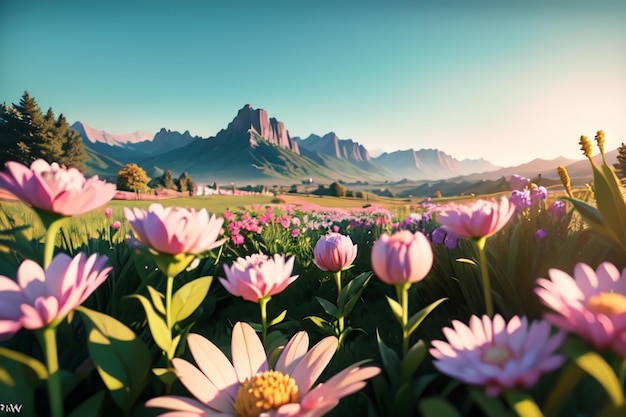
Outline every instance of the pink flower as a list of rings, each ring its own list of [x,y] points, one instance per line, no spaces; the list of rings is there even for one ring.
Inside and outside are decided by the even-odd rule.
[[[218,278],[227,291],[236,296],[240,296],[249,301],[256,302],[263,298],[277,294],[281,292],[299,276],[291,276],[295,259],[293,256],[285,262],[284,255],[275,254],[272,259],[265,254],[259,253],[243,258],[239,258],[234,262],[230,268],[226,264],[224,267],[226,275],[226,279]]]
[[[6,339],[22,328],[33,330],[42,328],[51,324],[57,324],[86,299],[108,277],[111,267],[104,267],[109,258],[94,254],[87,258],[85,254],[79,253],[76,257],[72,258],[65,254],[58,254],[51,262],[48,268],[44,271],[40,265],[33,261],[28,259],[22,262],[17,271],[17,280],[0,275],[0,339]]]
[[[528,178],[521,176],[517,174],[513,174],[508,180],[511,190],[522,190],[526,188],[530,183],[530,181]]]
[[[555,311],[544,314],[546,319],[563,330],[577,334],[591,343],[599,350],[610,348],[618,355],[626,358],[626,268],[620,273],[612,263],[604,262],[595,271],[588,265],[581,263],[576,264],[573,278],[563,271],[556,269],[549,269],[550,280],[543,278],[537,280],[539,287],[535,289],[535,293],[539,296],[543,303]]]
[[[382,281],[388,284],[398,284],[419,282],[426,277],[433,264],[433,252],[429,240],[420,232],[411,233],[405,229],[390,236],[385,233],[374,243],[371,256],[371,261],[374,272]]]
[[[112,209],[111,207],[107,207],[105,210],[105,214],[108,219],[110,219],[112,215]]]
[[[189,334],[188,339],[189,348],[198,367],[181,358],[174,358],[172,362],[181,382],[196,399],[179,396],[161,396],[148,401],[145,406],[161,408],[175,411],[164,415],[195,416],[250,417],[265,416],[288,417],[304,416],[313,417],[323,416],[335,407],[341,398],[361,390],[369,379],[379,374],[380,369],[374,366],[362,367],[355,363],[324,382],[314,386],[315,382],[329,363],[339,343],[334,336],[327,337],[307,351],[309,341],[306,332],[299,332],[291,338],[278,359],[274,369],[270,369],[263,345],[254,331],[248,324],[237,322],[233,328],[231,347],[232,364],[217,346],[198,334]]]
[[[117,220],[112,223],[112,228],[115,230],[117,230],[121,228],[121,222]]]
[[[236,245],[240,245],[244,243],[245,239],[244,239],[243,235],[236,233],[237,234],[233,234],[231,237],[232,242]]]
[[[299,237],[300,233],[300,230],[298,228],[294,228],[296,229],[293,229],[291,235],[295,238]]]
[[[220,217],[210,216],[205,209],[198,211],[181,208],[164,207],[159,204],[151,204],[148,211],[138,208],[130,209],[124,208],[125,215],[135,232],[137,239],[141,245],[148,247],[159,253],[176,255],[181,253],[199,255],[223,244],[226,239],[217,240],[220,234],[224,219]]]
[[[96,175],[86,180],[82,173],[74,168],[65,169],[56,163],[49,164],[40,158],[31,164],[30,168],[16,162],[6,162],[6,171],[0,173],[0,188],[5,192],[13,195],[23,202],[34,208],[67,216],[79,215],[101,207],[112,199],[116,193],[115,185],[99,180]]]
[[[476,239],[493,235],[504,227],[512,217],[516,210],[515,205],[509,203],[508,198],[502,197],[500,202],[492,200],[484,200],[480,199],[467,204],[462,204],[450,203],[439,208],[437,219],[446,229],[459,237],[471,239]]]
[[[487,395],[495,397],[503,391],[514,387],[529,388],[536,384],[542,374],[560,367],[565,362],[565,356],[553,353],[563,342],[566,333],[560,332],[551,336],[549,323],[545,321],[534,322],[529,326],[526,317],[514,316],[507,324],[501,315],[496,314],[492,321],[486,314],[481,319],[475,315],[471,317],[469,327],[457,320],[452,321],[453,328],[443,328],[447,342],[436,340],[432,342],[431,354],[436,360],[432,363],[441,372],[466,383],[485,386]]]
[[[314,248],[314,262],[317,267],[323,271],[338,272],[351,266],[357,254],[357,245],[354,244],[349,236],[344,235],[337,233],[327,233],[319,238]]]

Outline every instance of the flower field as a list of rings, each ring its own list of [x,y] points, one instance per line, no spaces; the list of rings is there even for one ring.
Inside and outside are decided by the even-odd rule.
[[[572,190],[564,167],[559,169],[564,188],[553,192],[520,176],[510,177],[511,192],[443,203],[426,199],[406,212],[375,205],[363,208],[328,208],[244,200],[245,208],[211,207],[211,199],[166,200],[157,202],[112,201],[116,188],[94,177],[87,179],[79,171],[37,160],[29,167],[10,162],[0,174],[0,388],[0,405],[28,416],[340,416],[585,416],[614,417],[626,415],[626,204],[623,187],[610,166],[591,161],[592,143],[582,136],[581,147],[590,161],[594,179],[586,190]],[[603,134],[599,131],[595,139],[603,154]]]

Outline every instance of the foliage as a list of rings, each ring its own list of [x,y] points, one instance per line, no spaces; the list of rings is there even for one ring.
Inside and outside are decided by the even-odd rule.
[[[44,116],[36,101],[28,92],[24,92],[18,104],[8,105],[4,102],[0,108],[0,136],[3,142],[0,151],[0,164],[4,165],[8,161],[15,161],[28,165],[36,159],[41,158],[50,163],[56,162],[67,167],[75,167],[82,171],[85,169],[86,153],[81,137],[69,124],[62,113],[56,118],[53,111],[50,107]]]
[[[118,173],[117,180],[117,189],[124,191],[129,191],[138,193],[147,192],[149,189],[148,184],[150,180],[144,169],[138,166],[137,164],[129,163],[124,166]]]

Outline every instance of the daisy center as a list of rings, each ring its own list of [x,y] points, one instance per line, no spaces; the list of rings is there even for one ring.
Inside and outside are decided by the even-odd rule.
[[[280,406],[291,403],[297,403],[299,399],[298,391],[298,387],[294,379],[277,371],[268,371],[256,375],[250,379],[246,379],[239,388],[234,405],[235,417],[258,417],[261,413],[278,409]]]
[[[599,314],[604,314],[609,317],[615,316],[621,314],[626,313],[626,296],[618,293],[608,292],[602,292],[589,298],[587,302],[587,307],[592,313]]]
[[[483,350],[481,359],[485,363],[498,366],[499,367],[503,367],[513,356],[511,352],[507,347],[499,345],[492,345],[488,346]]]

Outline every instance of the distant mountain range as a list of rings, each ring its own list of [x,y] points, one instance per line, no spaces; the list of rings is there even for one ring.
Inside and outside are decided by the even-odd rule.
[[[537,160],[515,167],[498,167],[483,159],[458,159],[438,149],[411,149],[385,153],[373,158],[365,147],[352,139],[340,139],[333,131],[322,136],[312,134],[305,138],[291,137],[283,122],[269,116],[265,109],[256,109],[248,104],[239,110],[233,120],[213,137],[207,138],[192,136],[187,130],[183,133],[162,129],[154,135],[140,131],[118,135],[95,129],[82,122],[75,122],[72,126],[82,137],[88,153],[87,174],[97,174],[104,178],[114,180],[120,168],[127,163],[137,163],[152,177],[160,176],[167,169],[177,176],[186,171],[197,183],[278,184],[292,184],[312,179],[318,183],[328,183],[333,181],[382,183],[398,181],[402,179],[429,181],[443,180],[464,181],[496,180],[514,173],[527,176],[543,175],[554,177],[557,165],[567,165],[575,161],[562,158],[550,161]]]

